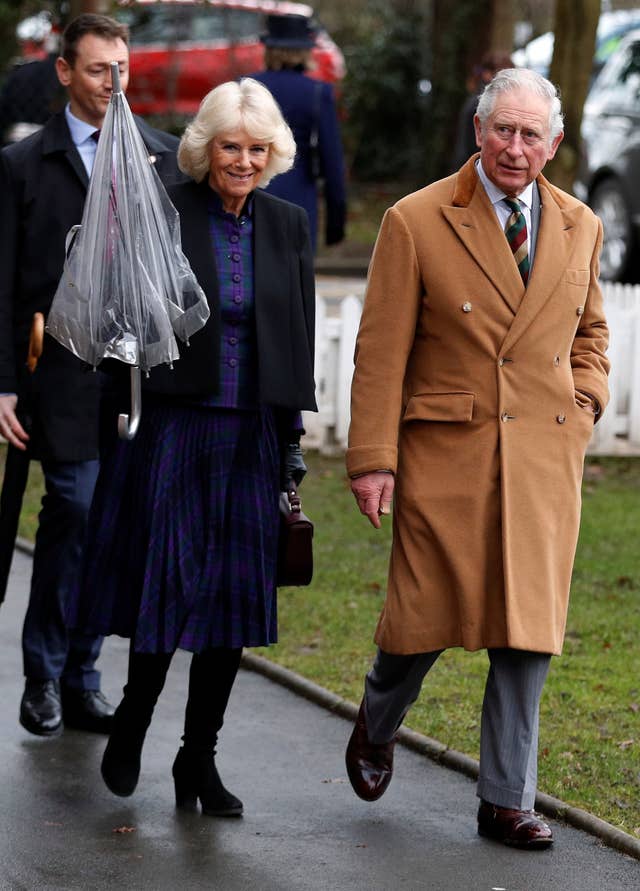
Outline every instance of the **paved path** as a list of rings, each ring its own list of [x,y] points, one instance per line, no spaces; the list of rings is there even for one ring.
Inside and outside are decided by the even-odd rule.
[[[241,671],[232,699],[218,759],[226,785],[245,801],[243,820],[221,820],[174,812],[170,771],[181,733],[188,655],[176,655],[146,743],[140,787],[130,799],[115,798],[103,785],[98,770],[105,739],[69,730],[56,740],[31,737],[16,721],[22,687],[19,631],[24,609],[31,560],[16,552],[6,603],[0,611],[0,686],[2,713],[0,891],[147,891],[397,891],[620,891],[640,888],[640,862],[611,849],[585,833],[555,823],[556,845],[547,852],[514,852],[476,836],[474,782],[402,747],[397,750],[396,775],[387,795],[374,806],[354,797],[345,776],[343,753],[350,729],[349,723],[253,672]],[[104,690],[115,702],[125,678],[127,642],[109,638],[101,656]]]

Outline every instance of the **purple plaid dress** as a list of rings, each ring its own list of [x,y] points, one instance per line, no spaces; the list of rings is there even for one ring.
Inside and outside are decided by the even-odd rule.
[[[222,334],[220,395],[195,402],[145,397],[140,429],[133,442],[118,442],[103,461],[91,511],[84,583],[70,610],[69,625],[89,632],[131,637],[136,652],[171,652],[177,647],[196,652],[209,648],[269,645],[277,640],[275,571],[277,543],[280,454],[273,410],[254,404],[257,390],[253,325],[252,235],[250,214],[238,218],[224,213],[214,197],[209,216],[219,278]]]

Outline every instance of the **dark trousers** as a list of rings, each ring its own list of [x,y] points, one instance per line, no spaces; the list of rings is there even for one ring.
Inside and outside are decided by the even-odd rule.
[[[76,689],[97,690],[100,685],[100,676],[94,665],[100,653],[102,638],[66,630],[65,609],[70,592],[79,581],[90,506],[98,471],[98,460],[79,462],[42,461],[45,489],[36,537],[29,602],[24,622],[22,638],[24,673],[27,678],[35,680],[60,679],[63,685]]]

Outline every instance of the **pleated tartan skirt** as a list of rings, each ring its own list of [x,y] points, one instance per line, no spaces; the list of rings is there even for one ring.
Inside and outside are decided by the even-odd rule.
[[[247,411],[152,403],[144,404],[139,432],[132,442],[117,442],[102,463],[92,507],[83,581],[70,608],[69,625],[94,634],[115,634],[133,638],[136,652],[170,652],[179,647],[197,653],[207,648],[269,645],[277,640],[276,567],[278,516],[279,450],[273,414],[269,408]]]

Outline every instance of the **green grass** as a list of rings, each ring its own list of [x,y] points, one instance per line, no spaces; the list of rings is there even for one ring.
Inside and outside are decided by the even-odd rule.
[[[563,656],[553,659],[541,706],[539,789],[591,812],[640,838],[640,466],[640,458],[594,459],[588,461],[585,478],[583,516]],[[304,509],[315,522],[315,575],[311,587],[282,589],[279,598],[279,644],[261,653],[356,703],[361,698],[363,677],[374,655],[373,632],[383,600],[390,535],[390,523],[377,533],[357,511],[345,477],[342,460],[308,454],[309,474],[301,490]],[[477,759],[480,711],[487,664],[486,654],[449,650],[438,661],[426,680],[421,696],[407,718],[407,725]],[[41,485],[38,465],[34,464],[19,534],[32,539]]]

